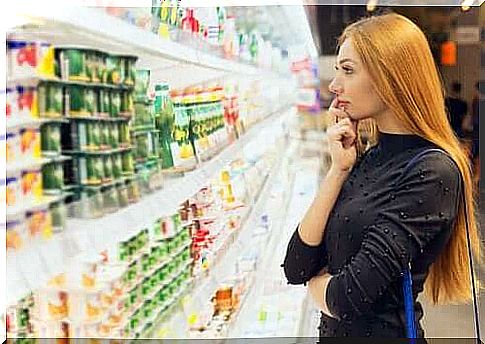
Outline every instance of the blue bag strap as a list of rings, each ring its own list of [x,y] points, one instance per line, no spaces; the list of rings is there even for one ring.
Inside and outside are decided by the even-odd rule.
[[[407,338],[411,339],[411,343],[415,342],[413,339],[417,338],[417,331],[414,306],[414,302],[412,290],[411,262],[408,262],[408,266],[402,274],[403,278],[402,286],[403,292],[406,323],[406,332]],[[473,258],[469,228],[468,218],[465,215],[465,222],[467,239],[467,243],[469,259],[469,266],[471,273],[471,284],[474,312],[474,323],[477,343],[481,343],[479,314],[476,289],[474,268],[473,263]],[[441,149],[436,148],[432,148],[423,151],[411,159],[403,172],[403,174],[415,164],[418,159],[427,154],[433,152],[439,152],[446,155],[448,157],[456,164],[454,160],[450,157],[448,153]],[[465,214],[467,213],[467,206],[464,192],[461,193]]]

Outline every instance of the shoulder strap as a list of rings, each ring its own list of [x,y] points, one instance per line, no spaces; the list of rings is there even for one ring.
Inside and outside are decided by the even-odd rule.
[[[471,276],[471,285],[473,302],[475,334],[476,334],[477,343],[480,343],[480,328],[479,313],[477,301],[478,300],[476,291],[475,276],[473,258],[473,253],[472,253],[468,219],[466,215],[467,213],[467,207],[464,190],[461,191],[461,201],[463,202],[465,214],[465,221],[467,241],[467,245],[469,260],[469,265]],[[410,264],[404,273],[403,284],[404,302],[407,324],[407,334],[408,338],[417,338],[414,314],[414,303],[412,295],[412,281],[410,271]],[[421,152],[411,159],[403,172],[404,173],[414,166],[419,159],[427,154],[434,152],[440,152],[448,157],[456,164],[456,162],[450,157],[448,153],[441,149],[437,148],[431,148]],[[463,190],[465,186],[463,182]]]

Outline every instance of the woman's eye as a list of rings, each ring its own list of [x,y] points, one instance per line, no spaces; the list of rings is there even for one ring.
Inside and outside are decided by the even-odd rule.
[[[353,72],[352,68],[346,67],[342,67],[343,71],[344,69],[345,74],[351,74]]]

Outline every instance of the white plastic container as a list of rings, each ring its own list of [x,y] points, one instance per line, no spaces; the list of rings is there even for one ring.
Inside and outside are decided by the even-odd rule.
[[[19,131],[14,129],[9,129],[6,135],[6,158],[7,164],[10,164],[22,160],[21,141]]]
[[[27,201],[23,198],[21,184],[21,176],[19,171],[11,173],[6,179],[5,186],[5,196],[7,207],[17,207]]]
[[[68,319],[74,322],[89,322],[98,321],[103,318],[104,314],[102,303],[102,289],[92,290],[83,290],[79,289],[77,290],[69,290],[68,305]]]
[[[59,320],[65,318],[68,313],[68,298],[67,293],[58,288],[52,287],[50,288],[43,288],[39,290],[34,293],[34,302],[35,306],[34,311],[35,318],[40,319],[43,321]],[[53,329],[47,326],[42,329],[45,331]],[[43,338],[48,338],[48,336]]]

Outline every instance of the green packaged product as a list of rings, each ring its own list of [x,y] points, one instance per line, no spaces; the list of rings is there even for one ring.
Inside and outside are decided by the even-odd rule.
[[[118,244],[118,260],[122,262],[127,262],[129,254],[128,253],[129,250],[128,243],[124,241],[123,241]],[[129,282],[129,280],[128,278],[129,272],[127,271],[124,276],[124,282]]]
[[[122,171],[123,175],[132,175],[134,172],[134,164],[132,154],[131,152],[123,152],[122,155]]]
[[[120,56],[122,68],[124,69],[122,77],[122,82],[124,85],[131,86],[135,85],[136,76],[135,65],[135,64],[139,57],[127,55],[123,55],[121,56]]]
[[[104,169],[103,183],[111,182],[113,179],[113,168],[111,156],[107,155],[102,157],[103,161],[103,171]]]
[[[106,60],[107,74],[108,83],[112,84],[117,85],[121,84],[122,81],[124,77],[125,76],[121,74],[123,73],[124,75],[124,68],[122,68],[121,63],[121,59],[119,56],[115,55],[108,55]]]
[[[103,172],[103,166],[101,158],[97,156],[87,156],[83,157],[80,157],[79,160],[81,171],[81,183],[88,185],[97,185],[102,182]]]
[[[55,52],[56,59],[58,62],[58,76],[64,80],[88,82],[90,79],[88,75],[87,69],[86,56],[89,50],[81,48],[71,47],[56,47]]]
[[[41,81],[38,86],[38,108],[40,117],[51,118],[59,118],[63,116],[63,88],[62,84],[55,82],[45,82]]]
[[[110,106],[110,93],[108,89],[104,88],[100,88],[98,91],[98,110],[99,116],[104,117],[109,117],[111,113]]]
[[[42,184],[44,192],[51,193],[61,193],[64,185],[64,176],[63,172],[62,163],[52,162],[54,163],[45,164],[42,168]]]
[[[114,186],[109,186],[102,192],[103,196],[103,203],[105,212],[110,213],[116,211],[119,207],[117,188]]]
[[[121,93],[121,97],[120,114],[124,117],[130,118],[133,116],[134,112],[134,108],[133,97],[132,92],[128,91],[124,91]]]
[[[90,128],[91,134],[91,140],[89,146],[90,146],[92,150],[99,150],[101,146],[101,130],[100,123],[96,122],[91,122],[87,124]]]
[[[110,144],[109,140],[110,132],[109,134],[110,128],[109,124],[105,122],[102,122],[99,124],[100,128],[100,149],[102,150],[106,150],[110,149]]]
[[[66,101],[67,99],[66,113],[68,116],[81,117],[87,117],[91,115],[91,112],[89,112],[86,103],[86,92],[87,88],[85,86],[75,85],[66,85]]]
[[[130,132],[128,123],[124,122],[119,122],[118,126],[119,138],[120,146],[123,147],[129,147],[130,145]]]
[[[121,92],[117,90],[111,90],[110,95],[110,116],[114,118],[119,117],[121,109]]]
[[[143,254],[141,258],[140,259],[142,273],[147,274],[151,269],[149,261],[149,254]]]
[[[86,52],[87,68],[87,73],[90,77],[90,81],[96,83],[106,82],[106,78],[105,74],[106,72],[105,59],[106,54],[100,51],[96,50],[89,50]]]
[[[131,180],[127,181],[127,187],[129,202],[131,203],[135,203],[139,201],[140,197],[140,193],[138,185],[138,181],[135,179],[133,180]]]
[[[122,161],[121,154],[114,154],[111,156],[112,164],[112,173],[114,178],[117,179],[121,178],[122,176]]]
[[[119,147],[119,135],[118,124],[115,122],[109,124],[109,144],[111,147],[111,148],[115,149]]]
[[[98,103],[99,101],[98,96],[99,96],[97,91],[93,88],[86,88],[85,91],[85,106],[86,110],[89,114],[93,116],[97,116],[98,114]]]
[[[63,201],[59,202],[56,202],[51,204],[49,209],[51,214],[53,231],[55,232],[59,232],[64,230],[66,222],[67,216],[67,210],[65,205]]]
[[[61,154],[61,125],[57,123],[46,123],[41,126],[41,146],[42,154],[48,156],[57,156]]]
[[[126,186],[124,185],[120,185],[117,187],[118,195],[118,202],[120,207],[126,207],[129,203],[128,190]]]
[[[95,218],[99,217],[103,215],[103,206],[102,197],[101,193],[99,189],[87,189],[81,191],[81,203],[83,208],[82,212],[82,216],[88,218]]]
[[[149,155],[149,144],[148,133],[142,133],[144,134],[137,135],[135,138],[135,143],[136,147],[135,154],[135,159],[138,161],[144,161]]]
[[[150,70],[146,69],[136,69],[135,86],[135,94],[136,100],[142,100],[146,99],[150,81]]]

